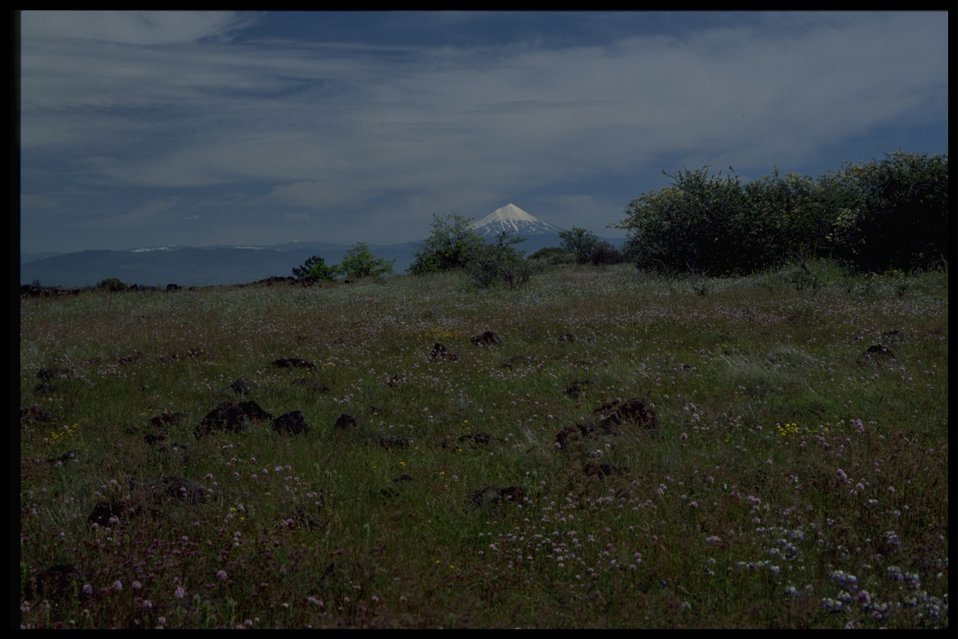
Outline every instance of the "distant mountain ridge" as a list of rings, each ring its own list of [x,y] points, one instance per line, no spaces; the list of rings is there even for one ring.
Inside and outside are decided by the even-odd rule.
[[[106,278],[116,277],[128,284],[163,287],[169,284],[184,286],[206,286],[250,283],[275,276],[290,276],[294,267],[302,265],[310,256],[319,255],[328,264],[339,264],[351,246],[318,241],[302,241],[267,246],[233,245],[219,245],[199,247],[173,246],[150,246],[124,250],[89,250],[71,253],[53,254],[37,259],[25,259],[28,255],[21,255],[20,284],[39,283],[44,286],[79,288],[95,285]],[[516,247],[527,255],[543,248],[561,245],[560,228],[537,218],[511,203],[472,223],[474,230],[491,242],[503,231],[525,238]],[[391,245],[369,245],[370,251],[378,257],[394,261],[394,273],[401,274],[408,269],[425,240]]]

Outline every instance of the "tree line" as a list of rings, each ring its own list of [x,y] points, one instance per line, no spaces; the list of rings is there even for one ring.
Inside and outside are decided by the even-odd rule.
[[[710,172],[708,167],[671,174],[672,185],[642,195],[628,204],[621,227],[628,231],[626,250],[640,268],[673,271],[689,271],[706,275],[732,275],[749,273],[801,259],[828,258],[860,271],[911,270],[938,268],[946,263],[949,235],[949,176],[947,155],[930,156],[897,151],[880,160],[862,164],[849,163],[816,179],[792,173],[782,176],[776,169],[771,175],[745,183],[737,176]]]
[[[560,232],[561,246],[542,249],[528,258],[514,246],[524,238],[501,233],[491,244],[472,228],[470,220],[457,214],[435,215],[431,232],[408,270],[413,276],[462,268],[481,289],[495,285],[520,286],[542,264],[571,263],[600,265],[631,261],[640,269],[714,276],[742,275],[806,259],[829,258],[857,271],[880,272],[892,269],[907,271],[940,268],[946,265],[949,237],[949,175],[947,154],[933,156],[896,151],[881,160],[861,164],[847,163],[839,169],[814,178],[793,173],[783,175],[776,169],[768,176],[746,182],[736,175],[710,171],[710,167],[667,174],[672,184],[658,190],[647,192],[630,202],[618,227],[628,233],[621,250],[579,226]],[[299,279],[332,279],[337,273],[357,278],[391,272],[392,264],[374,257],[365,245],[359,243],[340,265],[329,267],[316,255],[293,272]]]

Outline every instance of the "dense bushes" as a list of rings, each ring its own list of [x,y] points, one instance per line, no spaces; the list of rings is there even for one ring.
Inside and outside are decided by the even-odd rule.
[[[474,230],[467,218],[454,214],[444,216],[435,216],[432,233],[427,239],[423,248],[418,251],[409,270],[414,275],[457,269],[463,269],[477,288],[487,288],[499,283],[512,288],[525,284],[531,276],[533,270],[528,259],[512,245],[522,241],[522,238],[501,233],[494,244],[489,244]]]
[[[444,216],[434,215],[432,232],[426,240],[424,247],[417,252],[409,271],[415,275],[448,270],[465,266],[469,259],[484,243],[483,238],[472,229],[470,221],[465,217],[455,214]]]
[[[619,263],[624,259],[620,251],[610,243],[600,239],[592,232],[579,227],[572,227],[571,229],[560,231],[559,236],[562,242],[562,249],[565,253],[573,255],[577,263],[584,264],[602,265]]]
[[[864,165],[846,164],[841,170],[815,179],[794,174],[783,176],[777,172],[744,185],[737,176],[712,175],[707,168],[676,173],[670,186],[641,196],[629,203],[621,228],[628,230],[627,253],[633,255],[639,267],[720,275],[749,273],[800,258],[834,257],[860,270],[911,269],[932,267],[942,263],[946,256],[948,224],[948,173],[946,156],[926,156],[898,152],[888,155],[885,160]]]
[[[339,275],[355,279],[366,277],[372,277],[392,273],[394,261],[389,261],[374,256],[364,242],[358,242],[349,249],[343,259],[342,264],[334,265],[326,265],[324,258],[314,255],[307,259],[302,266],[292,268],[294,275],[301,281],[312,283],[332,280]]]

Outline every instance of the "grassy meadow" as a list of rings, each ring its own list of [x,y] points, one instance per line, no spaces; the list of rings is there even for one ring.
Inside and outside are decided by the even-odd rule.
[[[538,627],[567,628],[942,628],[948,626],[948,301],[946,273],[850,276],[825,262],[736,279],[677,278],[639,273],[633,266],[562,266],[536,275],[522,288],[478,290],[456,272],[311,286],[238,286],[21,298],[20,320],[20,626],[105,628]],[[271,419],[243,422],[236,430],[196,428],[218,405],[252,402],[275,417],[299,410],[307,432],[279,432]],[[472,344],[486,330],[501,342]],[[624,409],[641,402],[643,417]]]

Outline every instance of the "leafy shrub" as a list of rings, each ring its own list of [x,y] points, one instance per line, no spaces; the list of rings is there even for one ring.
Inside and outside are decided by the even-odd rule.
[[[125,291],[130,287],[118,278],[114,277],[110,277],[102,280],[97,285],[98,289],[114,292]]]
[[[455,213],[444,216],[434,215],[432,232],[425,242],[424,247],[417,252],[409,269],[410,273],[416,275],[464,267],[469,260],[485,243],[481,235],[474,231],[468,219]]]
[[[707,167],[693,171],[680,171],[666,188],[644,194],[628,204],[621,227],[629,232],[626,251],[641,269],[650,268],[675,272],[684,271],[714,276],[750,273],[798,260],[835,257],[861,270],[880,271],[890,268],[927,268],[943,264],[947,250],[948,182],[947,156],[930,157],[900,152],[889,154],[884,161],[860,165],[848,164],[839,172],[826,174],[817,180],[796,174],[780,175],[777,169],[772,174],[743,185],[736,176],[711,175]]]
[[[325,264],[324,258],[315,255],[308,258],[302,266],[292,268],[293,273],[299,280],[312,283],[312,282],[332,280],[339,271],[339,267],[335,265],[331,267]]]
[[[526,283],[532,275],[532,267],[528,259],[512,245],[523,241],[523,238],[500,233],[495,244],[482,243],[471,250],[466,261],[465,269],[474,285],[480,288],[488,288],[499,283],[513,289]]]
[[[644,194],[628,205],[623,227],[629,230],[639,255],[637,261],[640,268],[664,268],[677,271],[687,270],[708,275],[724,275],[746,270],[748,255],[740,248],[747,238],[745,198],[738,177],[711,176],[707,167],[696,171],[681,171],[673,178],[673,184],[658,191]]]
[[[543,263],[551,265],[564,264],[572,263],[576,261],[575,255],[560,247],[546,247],[539,250],[529,256],[529,260],[536,263]]]
[[[343,273],[349,278],[361,278],[392,273],[394,260],[388,261],[382,258],[376,258],[370,251],[365,243],[359,242],[350,248],[339,267],[332,268]]]
[[[944,263],[947,253],[949,235],[948,218],[949,213],[948,164],[946,155],[932,156],[898,151],[887,155],[883,161],[859,165],[849,164],[844,167],[842,174],[846,190],[846,205],[837,212],[830,235],[836,257],[863,271],[878,272],[893,268],[906,270],[932,268]]]

